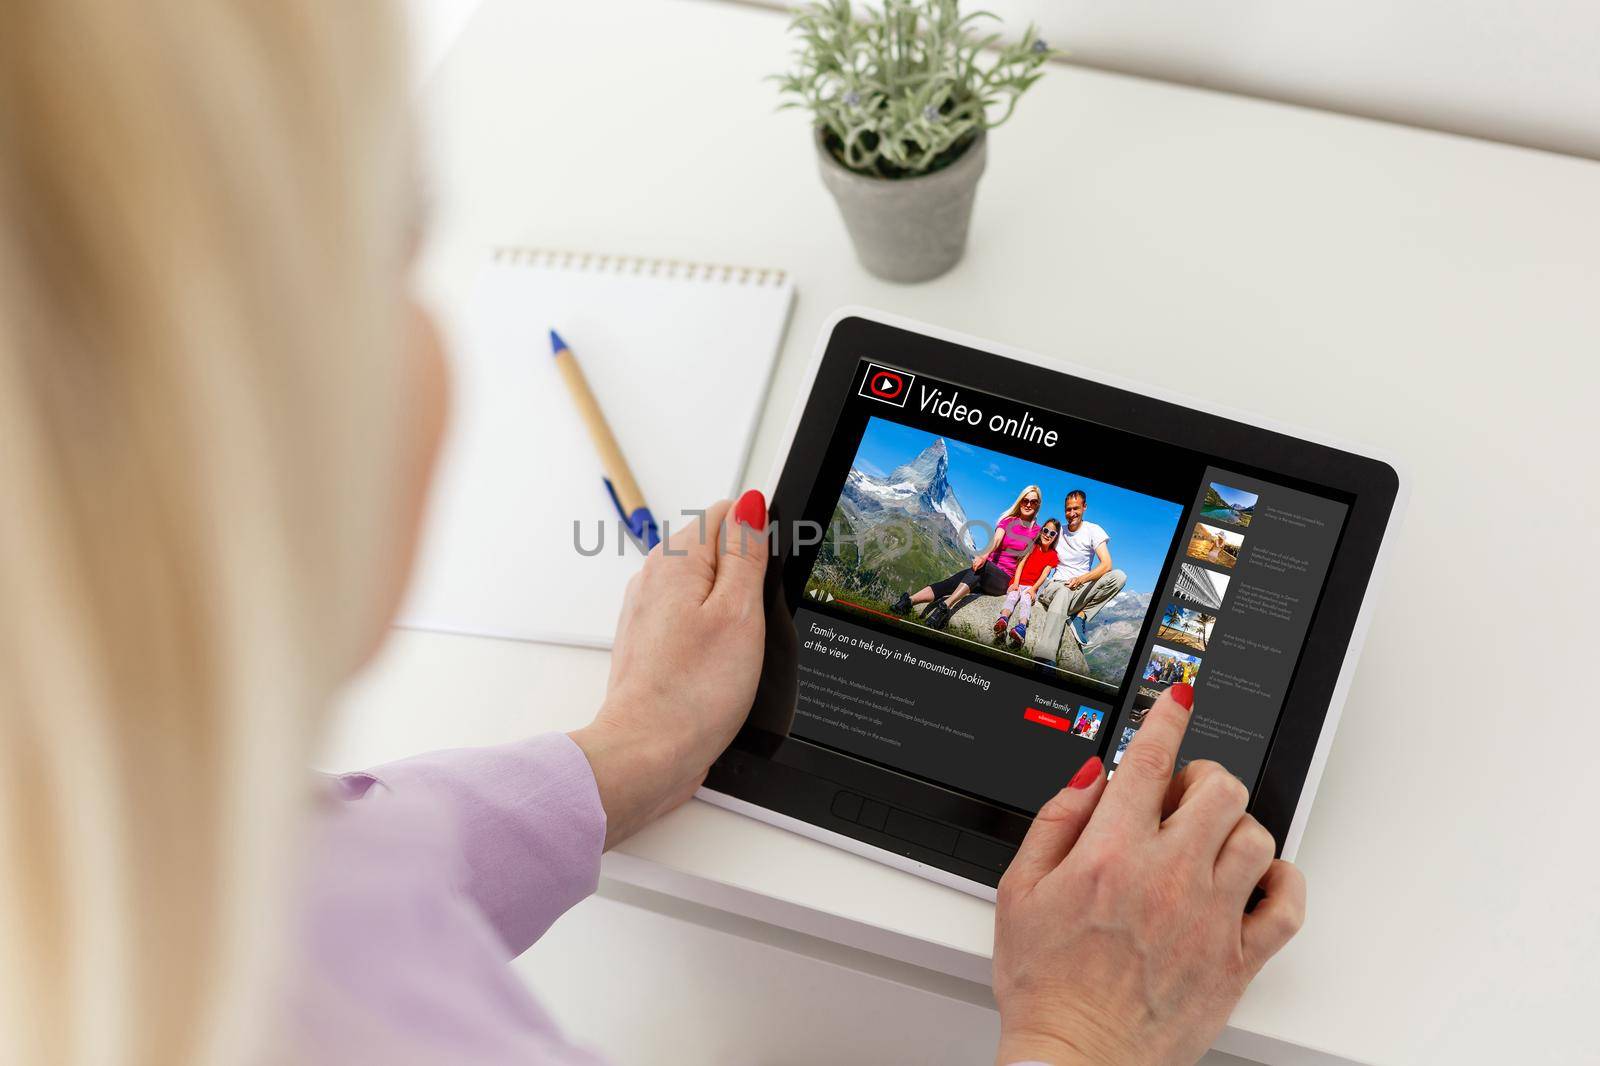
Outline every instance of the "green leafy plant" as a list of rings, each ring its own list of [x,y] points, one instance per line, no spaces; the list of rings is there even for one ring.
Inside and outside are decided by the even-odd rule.
[[[1040,66],[1055,54],[1030,25],[1020,41],[999,47],[1000,34],[977,34],[975,24],[997,18],[989,12],[960,13],[958,0],[884,0],[858,14],[849,0],[820,0],[802,9],[790,26],[801,42],[793,72],[777,76],[787,108],[808,108],[828,150],[849,170],[885,178],[910,177],[938,170],[957,159],[983,131],[1009,120],[1018,99],[1041,75]]]

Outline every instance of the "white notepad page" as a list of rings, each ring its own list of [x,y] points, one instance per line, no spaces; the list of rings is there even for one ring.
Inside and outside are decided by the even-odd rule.
[[[631,542],[619,557],[617,513],[604,487],[596,453],[553,363],[548,331],[556,329],[574,353],[657,520],[681,529],[683,512],[735,493],[792,305],[793,286],[781,271],[523,249],[499,249],[482,271],[452,362],[451,419],[429,508],[419,566],[399,623],[406,627],[609,647],[626,583],[643,559]],[[593,551],[604,525],[604,552],[585,557],[574,544],[574,519],[583,549]]]

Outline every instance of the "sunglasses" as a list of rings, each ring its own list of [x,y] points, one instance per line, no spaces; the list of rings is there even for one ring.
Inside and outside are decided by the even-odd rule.
[[[1058,530],[1048,528],[1041,530],[1040,535],[1041,537],[1053,539],[1058,535]]]
[[[1040,503],[1040,500],[1036,498],[1025,498],[1020,502],[1024,505],[1029,505],[1037,507]]]

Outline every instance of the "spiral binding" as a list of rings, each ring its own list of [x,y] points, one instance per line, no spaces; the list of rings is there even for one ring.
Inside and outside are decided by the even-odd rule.
[[[493,249],[492,256],[494,262],[558,269],[622,275],[635,275],[715,283],[749,285],[761,287],[783,285],[788,278],[784,270],[696,262],[685,260],[618,255],[513,246],[498,246]]]

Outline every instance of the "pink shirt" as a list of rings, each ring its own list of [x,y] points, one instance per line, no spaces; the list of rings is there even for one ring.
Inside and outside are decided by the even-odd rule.
[[[1004,537],[991,559],[1009,578],[1014,577],[1019,559],[1033,541],[1039,527],[1037,522],[1026,522],[1018,516],[1013,515],[1000,521],[996,528],[1004,532]]]

